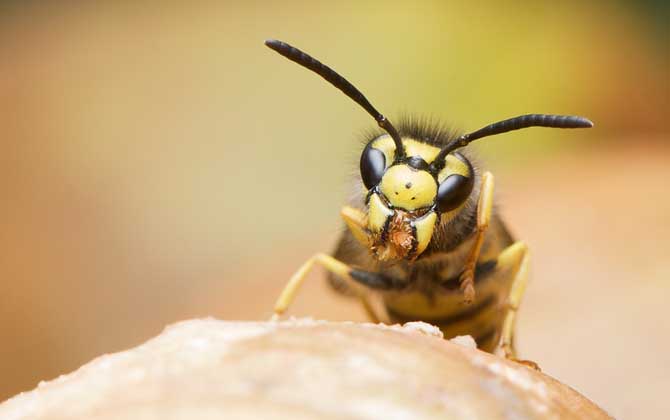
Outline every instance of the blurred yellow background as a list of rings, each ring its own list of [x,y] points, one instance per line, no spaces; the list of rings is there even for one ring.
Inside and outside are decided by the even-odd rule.
[[[532,246],[534,275],[521,312],[518,339],[522,355],[538,362],[545,371],[579,390],[619,418],[650,418],[663,412],[661,398],[670,387],[670,331],[665,300],[670,292],[670,222],[668,121],[670,52],[667,7],[661,2],[529,2],[520,0],[500,2],[305,2],[248,2],[244,6],[227,2],[4,2],[0,8],[0,331],[0,400],[72,370],[96,356],[133,346],[158,333],[165,325],[186,318],[209,316],[230,319],[265,319],[284,281],[312,253],[331,249],[342,226],[337,213],[347,194],[347,180],[356,175],[361,132],[374,126],[373,119],[333,87],[262,46],[270,36],[288,41],[330,64],[357,85],[382,112],[395,119],[404,112],[438,118],[467,131],[500,119],[529,112],[585,115],[595,122],[595,129],[575,131],[531,129],[484,140],[476,147],[496,176],[498,202],[513,232]],[[320,280],[307,286],[291,313],[329,319],[365,319],[356,305],[331,294]]]

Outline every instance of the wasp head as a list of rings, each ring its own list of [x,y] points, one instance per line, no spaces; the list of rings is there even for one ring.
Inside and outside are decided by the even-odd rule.
[[[367,228],[371,236],[371,247],[374,254],[381,260],[414,260],[427,249],[442,214],[455,211],[466,202],[474,186],[474,169],[466,158],[457,153],[446,156],[440,163],[433,161],[439,154],[440,148],[409,138],[402,138],[403,153],[397,153],[394,141],[386,134],[370,141],[361,155],[360,167],[363,183],[367,191],[366,197],[368,214]]]

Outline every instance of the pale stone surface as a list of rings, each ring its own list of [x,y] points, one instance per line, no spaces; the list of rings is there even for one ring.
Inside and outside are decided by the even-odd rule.
[[[119,353],[101,356],[72,373],[41,384],[33,391],[20,394],[0,405],[0,419],[208,419],[219,418],[254,419],[402,419],[431,418],[532,419],[609,418],[600,409],[570,389],[538,372],[469,347],[467,339],[460,338],[460,345],[441,339],[432,326],[414,322],[404,327],[349,323],[335,323],[302,319],[279,322],[230,322],[211,319],[183,321],[168,327],[162,334],[135,348]]]

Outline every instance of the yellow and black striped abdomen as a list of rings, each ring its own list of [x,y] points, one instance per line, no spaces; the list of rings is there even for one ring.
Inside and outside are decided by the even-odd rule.
[[[447,338],[463,335],[471,335],[475,340],[479,348],[491,352],[495,347],[501,330],[505,307],[504,302],[508,293],[511,280],[500,277],[494,267],[491,271],[485,274],[478,274],[476,278],[476,286],[477,294],[475,300],[469,304],[464,303],[463,294],[459,289],[457,282],[455,288],[446,286],[442,289],[435,288],[430,295],[422,291],[417,291],[398,293],[388,293],[383,298],[389,318],[394,323],[403,323],[413,321],[423,321],[439,327]]]
[[[494,350],[499,340],[503,321],[507,309],[506,302],[514,277],[515,270],[499,265],[497,257],[502,250],[512,244],[512,239],[507,235],[501,222],[497,219],[498,226],[493,226],[481,254],[475,273],[475,283],[476,297],[472,303],[466,305],[462,292],[459,288],[460,258],[456,258],[453,262],[454,267],[447,278],[435,278],[436,274],[435,270],[414,273],[422,287],[409,291],[397,291],[385,293],[382,298],[390,321],[394,323],[403,323],[413,321],[423,321],[439,327],[447,338],[463,335],[472,335],[480,349],[490,352]],[[467,242],[463,244],[464,251],[470,247]]]

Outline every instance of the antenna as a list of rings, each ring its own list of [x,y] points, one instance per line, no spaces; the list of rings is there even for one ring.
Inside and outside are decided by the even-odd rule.
[[[378,112],[362,93],[353,85],[335,71],[304,52],[282,41],[272,39],[265,41],[265,45],[283,56],[316,73],[319,75],[361,106],[376,120],[379,126],[389,133],[396,145],[395,160],[403,159],[406,155],[400,136],[395,128],[388,119]]]
[[[434,171],[439,171],[444,165],[444,159],[448,154],[457,149],[465,146],[475,140],[485,137],[525,128],[532,127],[571,128],[589,128],[593,127],[593,123],[585,117],[541,114],[527,114],[497,122],[486,126],[476,131],[462,135],[446,144],[432,162],[430,167]]]

